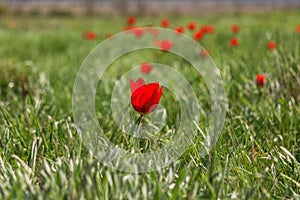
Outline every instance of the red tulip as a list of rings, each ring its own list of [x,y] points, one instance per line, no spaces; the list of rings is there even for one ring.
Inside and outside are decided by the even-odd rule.
[[[131,26],[124,26],[123,31],[128,31],[136,28],[137,27]]]
[[[257,74],[256,77],[256,85],[259,89],[260,88],[264,87],[266,81],[265,76],[264,74]]]
[[[210,50],[202,50],[200,53],[200,55],[204,58],[208,57],[211,53]]]
[[[166,19],[165,19],[161,21],[161,27],[166,28],[168,28],[170,24],[168,20]]]
[[[296,28],[296,32],[300,34],[300,25],[297,25]]]
[[[203,31],[201,30],[197,31],[194,35],[194,39],[197,41],[201,40],[204,35]]]
[[[146,62],[144,62],[143,64],[142,62],[141,69],[142,74],[148,74],[153,70],[153,66]]]
[[[159,29],[158,29],[154,27],[150,27],[146,29],[149,33],[155,36],[159,35]]]
[[[173,45],[171,41],[167,40],[164,40],[160,42],[160,49],[163,51],[169,51],[172,47]]]
[[[277,46],[275,42],[271,41],[269,41],[267,45],[269,49],[270,50],[274,50]]]
[[[233,33],[238,33],[239,31],[239,26],[235,24],[233,25],[232,25],[231,29]]]
[[[145,31],[141,28],[135,28],[131,30],[136,37],[138,38],[143,36],[144,32]]]
[[[206,33],[207,29],[205,25],[202,25],[199,29],[199,31],[203,33],[204,35]]]
[[[232,38],[230,41],[231,46],[235,47],[239,45],[239,43],[237,39],[236,38]]]
[[[184,28],[181,26],[176,26],[178,27],[174,27],[176,28],[174,29],[178,35],[182,35],[180,34],[184,33]]]
[[[87,31],[89,32],[84,33],[84,37],[89,40],[95,40],[97,36],[95,32],[91,31]]]
[[[194,22],[190,22],[188,25],[188,29],[191,31],[193,31],[196,27],[196,23]]]
[[[136,19],[135,21],[135,17],[131,16],[127,18],[127,24],[132,26],[133,24],[134,26]]]
[[[210,33],[214,33],[215,28],[214,30],[214,26],[210,25],[207,25],[205,28],[205,32]]]
[[[136,82],[130,79],[131,99],[131,103],[134,109],[138,112],[142,114],[148,114],[152,112],[156,109],[157,105],[159,102],[163,91],[163,87],[158,84],[160,83],[156,82],[150,83],[147,85],[143,79],[139,78]]]

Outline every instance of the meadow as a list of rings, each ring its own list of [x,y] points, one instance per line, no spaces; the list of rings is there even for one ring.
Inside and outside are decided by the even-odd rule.
[[[283,10],[263,13],[210,14],[194,16],[174,16],[136,17],[135,26],[161,26],[161,20],[168,19],[171,29],[182,25],[186,34],[193,37],[195,32],[189,31],[187,25],[194,20],[198,30],[201,25],[211,25],[213,30],[198,41],[210,54],[220,71],[224,83],[228,105],[225,122],[221,135],[214,149],[206,157],[199,157],[197,151],[201,145],[200,141],[194,144],[176,161],[169,166],[157,171],[135,174],[117,171],[105,166],[90,153],[81,142],[74,122],[72,108],[72,95],[76,74],[81,64],[93,48],[112,34],[120,32],[127,26],[126,17],[96,16],[85,16],[5,15],[0,18],[0,180],[0,199],[7,199],[300,199],[300,30],[299,25],[300,11]],[[129,149],[133,146],[132,141],[121,135],[121,131],[116,129],[108,105],[114,83],[130,68],[151,61],[168,64],[187,76],[190,83],[196,89],[197,97],[203,104],[203,113],[209,112],[209,95],[202,79],[186,66],[191,65],[175,55],[167,55],[162,52],[149,50],[126,56],[115,62],[107,72],[107,78],[99,84],[98,90],[104,99],[96,100],[98,122],[105,125],[105,131],[110,138],[114,133],[114,143],[122,144]],[[176,98],[166,88],[161,101],[168,111],[167,126],[162,129],[166,134],[162,138],[167,143],[176,128],[177,116],[181,114],[176,108]],[[262,87],[257,87],[255,80],[257,74],[265,74],[266,80]],[[142,142],[140,147],[149,146],[155,149],[161,146],[157,143]],[[204,131],[208,120],[204,117],[198,124]],[[234,23],[240,28],[237,32],[231,30]],[[85,35],[88,31],[95,33],[97,37]],[[277,47],[270,47],[269,42],[274,42]]]

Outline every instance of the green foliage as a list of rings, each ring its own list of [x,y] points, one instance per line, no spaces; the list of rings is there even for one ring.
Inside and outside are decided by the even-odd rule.
[[[91,155],[81,143],[72,116],[72,90],[77,70],[85,57],[104,37],[108,33],[115,33],[122,30],[124,19],[114,18],[72,18],[66,13],[67,18],[33,17],[16,18],[7,16],[0,19],[0,176],[0,199],[233,199],[283,199],[287,198],[300,199],[300,59],[299,55],[300,35],[295,32],[299,11],[287,12],[283,11],[264,14],[242,14],[238,16],[228,14],[204,16],[191,20],[204,24],[213,24],[216,29],[214,34],[205,36],[201,44],[212,52],[212,57],[220,69],[224,82],[229,105],[223,132],[211,154],[203,158],[198,156],[202,141],[196,142],[172,165],[159,171],[142,174],[125,174],[106,167]],[[209,96],[205,83],[188,68],[189,64],[173,55],[152,57],[154,52],[145,51],[140,54],[127,55],[111,65],[124,67],[123,71],[113,67],[106,72],[107,78],[99,84],[97,92],[102,94],[101,101],[96,98],[99,122],[103,123],[109,136],[113,134],[116,126],[112,118],[109,107],[105,107],[103,102],[109,102],[111,97],[109,91],[117,79],[132,66],[136,66],[147,59],[171,65],[185,75],[196,90],[199,99],[203,104],[202,113],[209,113]],[[177,124],[176,114],[180,114],[180,110],[174,109],[168,117],[167,125],[164,129],[168,135]],[[264,73],[268,76],[266,86],[261,89],[256,89],[254,80],[257,73]],[[162,96],[162,102],[168,109],[172,109],[172,103],[177,105],[176,97],[166,90],[166,96]],[[132,141],[122,135],[118,135],[113,139],[116,144],[127,144],[128,149],[133,146]],[[159,24],[159,18],[138,18],[138,25]],[[85,40],[81,34],[91,29],[97,33],[96,41]],[[192,18],[183,17],[170,19],[173,25],[186,25]],[[232,23],[240,24],[241,30],[236,36],[231,33],[230,27]],[[269,40],[275,41],[279,47],[274,51],[269,51],[266,45]],[[236,48],[231,47],[229,41],[233,36],[239,39],[240,45]],[[199,129],[205,130],[207,123],[204,118],[198,123]],[[153,141],[142,143],[159,148],[160,143]]]

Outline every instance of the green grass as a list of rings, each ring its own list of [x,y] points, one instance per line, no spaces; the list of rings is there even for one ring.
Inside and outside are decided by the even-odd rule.
[[[258,14],[229,14],[170,18],[172,26],[186,25],[191,19],[199,24],[211,24],[215,26],[215,34],[206,35],[200,44],[212,52],[212,57],[220,69],[224,81],[228,104],[227,116],[221,136],[211,154],[203,158],[199,157],[197,151],[201,146],[200,142],[195,144],[173,164],[159,171],[140,174],[128,174],[105,167],[91,155],[81,143],[73,121],[72,106],[72,91],[77,71],[86,56],[104,37],[108,33],[116,33],[123,30],[124,19],[113,17],[76,17],[72,18],[26,17],[1,16],[0,21],[0,181],[0,199],[183,199],[271,199],[300,198],[300,35],[294,31],[300,16],[300,11],[275,11],[270,13]],[[189,64],[173,56],[165,56],[158,51],[158,57],[153,58],[153,52],[145,52],[133,54],[116,61],[113,65],[137,66],[147,58],[173,66],[183,74],[188,75],[190,83],[196,89],[199,100],[203,102],[210,100],[205,88],[204,83],[187,68],[181,67]],[[162,102],[172,114],[168,116],[166,132],[176,128],[177,102],[167,90]],[[107,72],[107,78],[98,86],[98,91],[104,91],[104,102],[110,102],[109,88],[113,88],[113,82],[123,74],[112,66],[111,70]],[[99,122],[105,124],[107,135],[111,136],[115,126],[108,108],[98,102],[97,107]],[[232,48],[229,43],[232,34],[230,28],[233,23],[239,24],[241,31],[234,36],[239,39],[240,45],[236,48]],[[254,80],[257,73],[265,73],[267,77],[267,84],[262,90],[256,89]],[[138,18],[137,25],[159,25],[160,17],[155,18]],[[130,147],[134,144],[119,133],[113,142]],[[89,41],[82,38],[82,34],[90,29],[97,33],[97,41]],[[273,52],[269,51],[266,46],[269,40],[275,41],[279,47]],[[209,112],[209,104],[205,103],[202,112]],[[198,125],[205,129],[206,122],[204,118]],[[152,142],[153,148],[159,148],[158,144]],[[168,142],[168,136],[163,139]]]

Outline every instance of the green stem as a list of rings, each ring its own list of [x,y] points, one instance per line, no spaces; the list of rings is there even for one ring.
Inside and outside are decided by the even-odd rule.
[[[140,127],[141,122],[144,115],[142,113],[139,118],[137,120],[135,124],[137,124],[134,135],[135,136],[138,134]]]
[[[139,118],[137,120],[135,124],[136,124],[136,126],[133,136],[132,140],[134,149],[139,150],[139,140],[135,140],[135,138],[133,137],[137,136],[138,132],[139,132],[140,126],[143,116],[143,114],[141,114]]]

